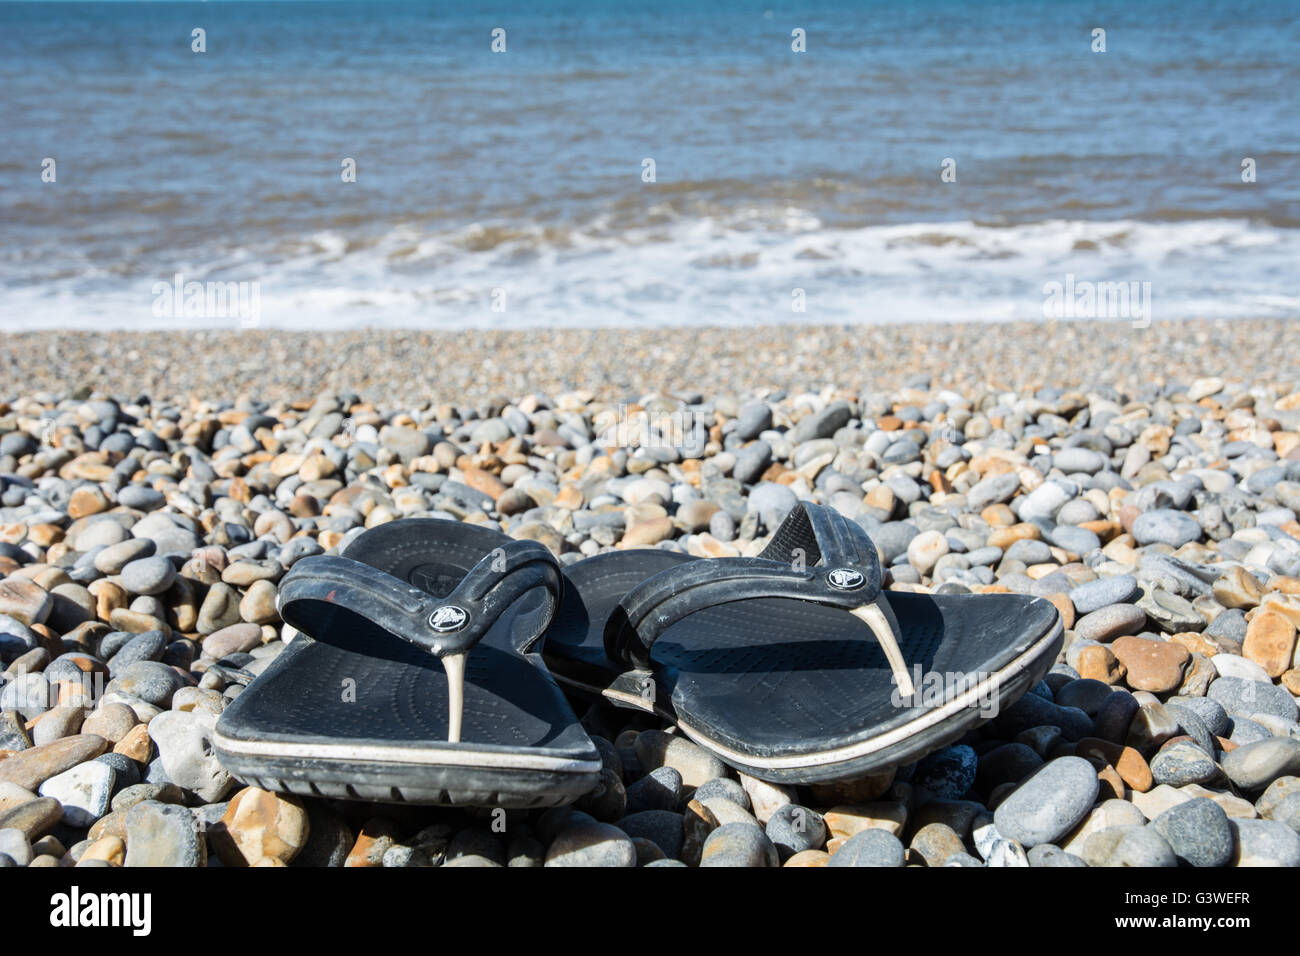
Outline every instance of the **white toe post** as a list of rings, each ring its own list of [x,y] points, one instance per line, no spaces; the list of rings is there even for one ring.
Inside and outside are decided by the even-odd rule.
[[[460,741],[462,728],[464,700],[464,681],[467,652],[446,654],[440,658],[446,675],[448,686],[448,743],[456,743]]]
[[[869,627],[884,651],[894,676],[894,680],[899,693],[903,697],[911,697],[915,692],[915,688],[893,630],[888,620],[878,606],[873,602],[850,612]]]

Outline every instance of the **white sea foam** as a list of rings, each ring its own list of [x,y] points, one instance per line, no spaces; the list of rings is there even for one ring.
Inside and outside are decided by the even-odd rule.
[[[155,328],[221,324],[219,320],[155,317],[151,287],[178,270],[197,280],[258,281],[261,289],[261,327],[308,329],[363,326],[467,328],[742,325],[791,322],[989,321],[1043,318],[1044,286],[1071,276],[1090,283],[1150,282],[1152,319],[1300,316],[1300,289],[1295,288],[1294,264],[1300,260],[1300,231],[1236,220],[1161,222],[1063,220],[1008,226],[946,221],[837,230],[799,208],[740,210],[724,218],[669,218],[630,230],[597,220],[579,229],[478,223],[437,234],[408,224],[366,241],[351,241],[327,229],[272,248],[222,249],[208,261],[179,263],[155,275],[97,275],[23,284],[0,272],[0,328]],[[802,289],[807,311],[792,310],[795,289]]]

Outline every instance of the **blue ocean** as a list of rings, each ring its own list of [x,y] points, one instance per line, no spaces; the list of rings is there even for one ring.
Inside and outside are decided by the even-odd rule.
[[[1068,2],[921,0],[774,4],[769,0],[487,0],[481,3],[248,0],[244,2],[0,2],[0,329],[220,326],[223,318],[159,306],[160,289],[192,283],[244,283],[255,289],[265,327],[743,326],[764,323],[1042,319],[1050,283],[1148,283],[1152,318],[1300,317],[1300,4],[1183,0]]]

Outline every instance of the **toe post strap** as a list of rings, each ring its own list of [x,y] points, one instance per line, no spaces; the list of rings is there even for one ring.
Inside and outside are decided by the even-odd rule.
[[[909,696],[914,688],[890,618],[877,603],[882,591],[883,574],[875,546],[862,528],[829,508],[806,502],[799,504],[773,534],[768,546],[755,558],[725,558],[686,562],[648,578],[623,600],[605,628],[606,654],[636,672],[650,671],[650,652],[658,637],[686,616],[712,606],[761,598],[790,598],[844,609],[866,624],[882,647],[900,693]]]
[[[319,555],[299,560],[281,582],[277,602],[283,620],[307,634],[332,632],[314,623],[333,606],[372,621],[397,638],[416,645],[439,658],[447,678],[449,699],[448,738],[450,743],[460,740],[463,719],[465,670],[471,648],[488,633],[508,608],[530,591],[542,593],[544,606],[537,618],[543,626],[512,638],[515,648],[522,653],[530,652],[561,601],[563,578],[557,561],[546,547],[535,541],[511,541],[483,557],[448,595],[443,598],[364,563],[337,556]]]
[[[893,628],[888,618],[877,603],[873,602],[855,609],[851,613],[869,627],[886,655],[899,694],[905,698],[915,695],[915,686]]]

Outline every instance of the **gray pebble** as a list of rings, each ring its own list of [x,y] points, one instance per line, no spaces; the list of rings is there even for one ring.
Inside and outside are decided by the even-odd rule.
[[[827,832],[823,817],[814,810],[794,804],[787,804],[776,808],[766,824],[766,834],[775,846],[782,862],[797,853],[807,850],[822,848],[826,842]]]
[[[1234,866],[1263,866],[1300,867],[1300,835],[1282,823],[1272,820],[1229,818],[1236,840],[1237,851],[1234,858]]]
[[[1147,616],[1141,608],[1131,604],[1112,604],[1085,615],[1075,622],[1074,632],[1077,638],[1102,643],[1108,643],[1121,636],[1136,635],[1145,629]]]
[[[1027,859],[1030,867],[1087,867],[1087,863],[1081,857],[1063,850],[1052,844],[1040,844],[1027,851]]]
[[[1202,784],[1213,780],[1220,772],[1212,757],[1195,744],[1185,741],[1181,741],[1162,748],[1149,763],[1154,782],[1179,787],[1191,784]]]
[[[1234,848],[1234,835],[1226,814],[1220,806],[1210,799],[1198,797],[1172,807],[1157,816],[1151,824],[1165,839],[1178,858],[1195,867],[1218,867],[1226,865],[1232,857]]]
[[[1200,539],[1203,532],[1199,524],[1190,515],[1170,509],[1156,509],[1139,514],[1132,527],[1133,537],[1139,545],[1145,545],[1159,543],[1175,548]]]
[[[749,795],[740,783],[732,779],[724,777],[719,777],[707,781],[699,786],[692,795],[694,800],[703,800],[715,797],[727,799],[740,806],[748,812],[752,809]]]
[[[1150,826],[1122,825],[1107,828],[1092,834],[1086,841],[1083,848],[1085,861],[1089,866],[1108,867],[1176,867],[1178,862],[1175,853],[1159,832]]]
[[[1072,829],[1087,813],[1094,801],[1099,787],[1096,770],[1089,762],[1079,757],[1068,756],[1056,759],[1044,765],[997,806],[994,820],[1000,834],[1029,848],[1039,843],[1053,843]]]
[[[706,839],[702,851],[700,867],[776,867],[780,865],[779,855],[776,847],[759,826],[741,822],[735,822],[722,825],[713,830]]]
[[[635,867],[637,859],[636,850],[630,836],[618,827],[589,819],[574,821],[558,833],[547,850],[544,866],[581,867]]]
[[[643,838],[651,841],[659,847],[665,857],[672,858],[680,858],[683,841],[683,818],[681,814],[667,810],[646,810],[630,814],[619,820],[615,825],[633,838]]]
[[[827,867],[904,867],[906,851],[901,841],[890,832],[877,828],[870,828],[855,834],[843,843],[827,863]]]
[[[1069,591],[1068,595],[1078,614],[1083,615],[1089,614],[1111,605],[1125,604],[1136,598],[1139,593],[1137,579],[1132,575],[1122,574],[1102,578],[1078,586]]]
[[[1300,715],[1295,699],[1282,687],[1265,682],[1231,677],[1219,677],[1211,683],[1207,692],[1208,697],[1220,703],[1230,716],[1251,718],[1257,715],[1268,715],[1294,722]]]
[[[1223,755],[1221,762],[1222,769],[1232,782],[1244,790],[1261,790],[1279,776],[1300,774],[1300,741],[1292,738],[1271,737],[1241,746]]]
[[[672,767],[658,767],[626,789],[626,812],[630,814],[646,810],[673,810],[678,806],[682,793],[682,778],[680,773]]]
[[[176,568],[166,557],[156,556],[134,560],[124,566],[121,571],[122,586],[130,593],[141,595],[153,595],[165,592],[176,578]]]

